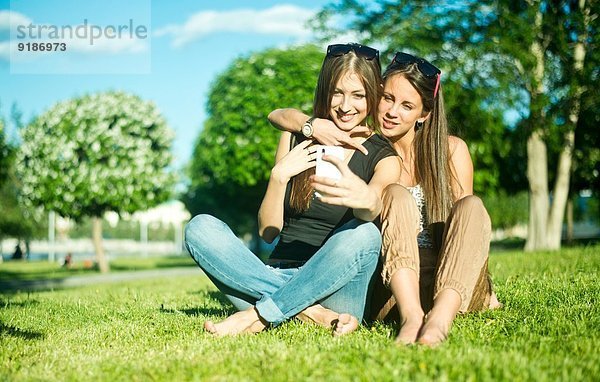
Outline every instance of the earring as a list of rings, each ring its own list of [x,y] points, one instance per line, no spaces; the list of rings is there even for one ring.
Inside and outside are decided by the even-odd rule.
[[[417,131],[423,127],[424,122],[422,121],[417,121],[416,124],[415,128]]]

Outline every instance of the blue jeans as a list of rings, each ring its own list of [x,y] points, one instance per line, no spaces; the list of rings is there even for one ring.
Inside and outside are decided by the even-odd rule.
[[[311,258],[302,267],[285,269],[274,268],[266,265],[250,251],[225,223],[210,215],[197,215],[187,225],[185,231],[185,244],[192,257],[219,289],[227,296],[237,309],[242,310],[254,305],[261,317],[270,323],[276,325],[296,315],[306,308],[317,303],[338,313],[351,313],[361,322],[364,314],[368,286],[376,268],[381,245],[381,235],[375,224],[354,219],[339,228]]]

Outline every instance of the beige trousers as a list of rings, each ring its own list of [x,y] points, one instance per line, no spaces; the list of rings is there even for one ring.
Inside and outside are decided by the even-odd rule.
[[[412,194],[405,187],[395,184],[387,187],[383,195],[383,208],[381,217],[383,241],[381,263],[381,282],[376,282],[371,304],[371,315],[373,319],[384,320],[392,320],[400,318],[394,299],[388,288],[391,278],[398,269],[407,268],[415,271],[419,279],[421,305],[426,313],[432,308],[434,299],[443,289],[454,289],[461,297],[460,313],[488,308],[492,291],[492,287],[487,268],[491,228],[490,218],[481,200],[475,196],[468,196],[455,203],[446,222],[429,225],[436,249],[418,249],[417,236],[419,228],[419,212]]]

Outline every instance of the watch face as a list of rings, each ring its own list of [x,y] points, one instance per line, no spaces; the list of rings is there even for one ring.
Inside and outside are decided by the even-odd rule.
[[[310,137],[311,136],[313,131],[312,126],[308,124],[304,124],[302,128],[302,132],[306,137]]]

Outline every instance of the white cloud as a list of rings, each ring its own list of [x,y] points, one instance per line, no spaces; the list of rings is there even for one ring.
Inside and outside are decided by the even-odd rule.
[[[27,25],[33,21],[24,15],[17,12],[8,11],[4,10],[0,10],[0,31],[5,30],[10,30],[12,25],[13,29],[18,25]]]
[[[305,24],[310,18],[314,16],[316,11],[291,5],[279,5],[263,10],[241,9],[220,12],[214,11],[207,11],[199,12],[190,16],[184,24],[170,25],[159,29],[155,32],[155,36],[172,36],[172,46],[181,47],[190,42],[214,33],[225,32],[253,33],[291,36],[300,39],[307,39],[311,34]]]

